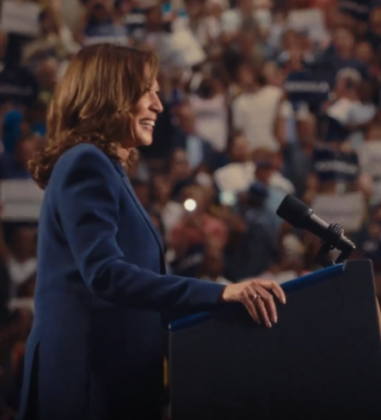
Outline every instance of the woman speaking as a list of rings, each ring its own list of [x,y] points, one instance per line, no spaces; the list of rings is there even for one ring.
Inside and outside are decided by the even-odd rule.
[[[31,163],[32,176],[45,191],[39,226],[38,255],[38,276],[35,294],[35,321],[27,344],[24,379],[18,419],[71,420],[159,419],[163,377],[161,314],[179,311],[197,311],[211,308],[221,302],[241,302],[255,321],[269,326],[276,321],[276,309],[272,293],[284,303],[286,299],[281,288],[273,282],[253,280],[226,286],[195,279],[178,277],[165,274],[164,254],[158,233],[135,195],[124,169],[133,159],[136,146],[150,145],[157,115],[162,111],[156,78],[159,63],[155,54],[107,44],[86,47],[71,61],[51,103],[48,116],[48,145]]]

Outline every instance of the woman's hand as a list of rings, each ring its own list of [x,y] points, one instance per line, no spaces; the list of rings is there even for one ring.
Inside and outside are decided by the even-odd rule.
[[[250,280],[235,284],[227,285],[222,293],[221,300],[224,302],[239,302],[244,305],[253,319],[260,324],[263,322],[267,327],[271,327],[273,323],[277,323],[277,312],[273,294],[284,304],[286,303],[286,298],[283,290],[276,282],[272,281],[257,279]]]

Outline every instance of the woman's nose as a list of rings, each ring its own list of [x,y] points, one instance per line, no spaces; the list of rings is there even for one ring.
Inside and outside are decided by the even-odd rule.
[[[155,99],[152,104],[152,110],[157,113],[161,113],[163,110],[163,106],[160,99],[157,95],[155,95]]]

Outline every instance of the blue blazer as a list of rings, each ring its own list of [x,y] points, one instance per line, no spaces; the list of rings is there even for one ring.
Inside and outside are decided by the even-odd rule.
[[[139,202],[122,167],[91,144],[79,144],[63,154],[56,164],[46,191],[40,217],[38,245],[38,273],[35,294],[35,320],[27,345],[24,378],[19,414],[20,420],[33,418],[28,413],[32,406],[38,420],[75,420],[158,419],[163,380],[162,333],[161,313],[179,310],[192,311],[203,310],[217,305],[223,286],[205,281],[166,275],[161,240],[149,217]]]

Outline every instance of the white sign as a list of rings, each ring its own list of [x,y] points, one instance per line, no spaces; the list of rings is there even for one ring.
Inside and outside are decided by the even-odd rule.
[[[364,141],[359,150],[359,158],[362,171],[369,174],[374,178],[381,177],[381,141]]]
[[[128,38],[125,36],[93,36],[91,37],[86,37],[83,42],[83,46],[88,46],[96,44],[107,43],[123,46],[128,46]]]
[[[30,36],[34,37],[38,35],[40,30],[39,20],[39,16],[41,12],[41,9],[39,5],[30,1],[24,2],[20,2],[12,0],[6,0],[2,2],[1,10],[0,27],[4,32],[10,33]]]
[[[355,192],[353,193],[346,193],[342,195],[317,195],[313,201],[312,208],[317,216],[328,223],[337,223],[348,233],[356,233],[361,227],[364,219],[365,203],[363,195],[359,192]]]
[[[173,67],[191,67],[202,63],[206,58],[204,51],[197,40],[189,29],[181,28],[183,29],[178,29],[172,33],[161,37],[157,45],[158,53],[162,67],[166,69]]]
[[[39,220],[41,206],[45,192],[39,188],[33,180],[6,180],[0,182],[0,200],[3,206],[2,215],[2,220],[7,221],[30,222],[35,222]]]
[[[323,14],[321,10],[316,8],[308,8],[310,9],[294,10],[290,11],[288,15],[287,21],[287,27],[294,30],[298,32],[306,32],[308,36],[312,41],[319,42],[323,41],[327,36],[327,31],[325,25],[324,18]]]

